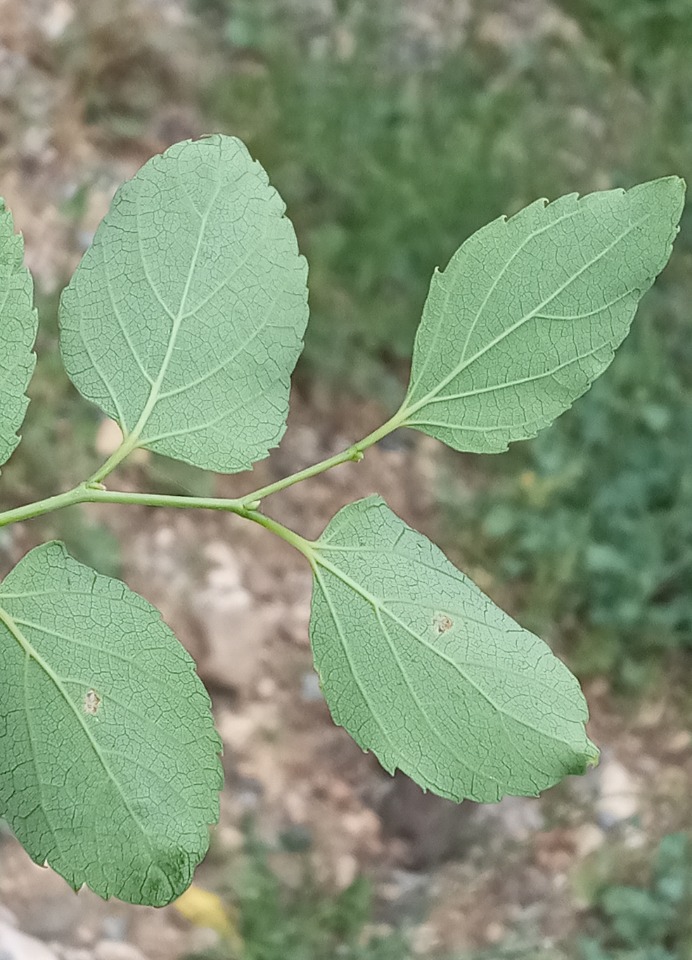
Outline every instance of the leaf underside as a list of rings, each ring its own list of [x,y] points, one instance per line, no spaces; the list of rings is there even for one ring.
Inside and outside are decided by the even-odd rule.
[[[0,712],[0,815],[6,818],[31,857],[39,864],[48,863],[76,889],[85,884],[101,896],[157,906],[169,903],[189,885],[194,869],[208,849],[209,825],[218,819],[218,792],[221,786],[220,741],[213,727],[209,698],[194,670],[194,663],[150,604],[116,580],[102,576],[71,558],[62,544],[53,542],[32,550],[0,584],[0,668],[4,683]]]
[[[30,274],[23,266],[23,242],[21,236],[15,234],[11,215],[0,198],[0,465],[5,464],[20,441],[17,433],[23,421],[28,403],[25,393],[35,366],[35,356],[32,352],[37,330],[37,316],[33,306],[33,284]]]
[[[684,181],[670,176],[625,190],[614,190],[585,196],[567,195],[549,204],[538,200],[508,220],[502,217],[478,231],[458,249],[444,272],[435,272],[416,338],[409,389],[404,403],[405,425],[419,429],[458,450],[483,453],[501,452],[512,441],[530,438],[568,408],[610,363],[615,350],[626,336],[639,301],[668,261],[684,201]]]
[[[229,473],[248,468],[278,443],[285,429],[291,374],[300,352],[307,319],[306,261],[298,253],[296,237],[280,197],[269,184],[266,173],[238,139],[217,135],[200,140],[181,142],[150,161],[116,193],[112,206],[62,297],[60,313],[62,355],[70,377],[81,394],[101,407],[138,445],[206,469]]]
[[[541,640],[519,626],[449,562],[435,545],[401,521],[379,497],[372,497],[346,506],[335,516],[315,546],[314,589],[310,631],[315,662],[332,716],[364,749],[371,750],[390,773],[399,768],[426,789],[453,800],[499,801],[505,794],[536,795],[569,774],[581,774],[599,755],[585,734],[587,707],[576,679]]]

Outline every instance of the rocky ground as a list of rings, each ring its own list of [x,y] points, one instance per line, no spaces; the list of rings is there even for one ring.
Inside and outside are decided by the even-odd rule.
[[[226,778],[220,822],[197,884],[214,890],[238,860],[243,843],[242,824],[249,813],[269,842],[289,834],[310,846],[315,875],[326,888],[343,889],[363,870],[375,878],[380,922],[409,925],[418,955],[496,945],[511,932],[537,942],[559,940],[577,925],[605,849],[636,850],[651,837],[684,824],[684,800],[692,785],[692,747],[684,719],[670,701],[657,698],[625,716],[602,680],[586,690],[592,710],[591,736],[603,747],[603,763],[585,778],[569,782],[537,800],[509,799],[494,807],[458,806],[424,794],[404,777],[390,778],[331,721],[312,670],[307,635],[311,575],[299,556],[259,528],[233,517],[112,508],[92,514],[110,527],[121,544],[125,580],[155,604],[195,658],[212,697],[223,743]],[[0,0],[0,189],[26,238],[27,258],[42,291],[54,290],[73,266],[106,209],[115,186],[156,149],[201,130],[185,99],[159,112],[135,147],[114,155],[80,120],[84,73],[108,68],[85,57],[77,67],[66,65],[61,39],[88,17],[97,36],[100,5],[56,0]],[[6,832],[0,842],[0,958],[10,960],[171,960],[215,942],[216,933],[192,923],[173,906],[160,911],[103,902],[84,889],[75,896],[53,872],[34,865]],[[434,536],[437,522],[434,501],[437,444],[407,434],[371,451],[360,465],[351,464],[285,492],[270,504],[275,517],[313,537],[345,502],[377,491],[411,524]],[[337,400],[319,388],[296,390],[285,443],[252,475],[216,480],[217,493],[232,495],[286,474],[340,450],[375,427],[383,414],[374,405]],[[184,14],[182,4],[143,2],[122,4],[135,43],[144,22],[178,35]],[[432,7],[408,3],[415,30],[428,31]],[[295,883],[291,855],[276,854],[272,865],[287,884]],[[121,486],[136,488],[148,466],[143,461],[123,472]],[[90,183],[85,209],[75,219],[68,207],[83,183]],[[537,4],[524,4],[512,27],[524,30]],[[97,441],[104,454],[113,443],[113,428],[104,422]],[[27,548],[26,533],[17,529],[10,549],[18,558]],[[179,61],[181,74],[195,69],[182,46]],[[500,18],[487,26],[505,36],[509,25]]]

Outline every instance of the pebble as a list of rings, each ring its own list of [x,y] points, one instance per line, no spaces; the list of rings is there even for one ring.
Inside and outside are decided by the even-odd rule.
[[[93,953],[93,960],[147,960],[147,958],[133,945],[122,942],[108,940],[102,940],[96,946]]]
[[[128,923],[124,916],[116,914],[105,916],[102,922],[101,935],[101,939],[106,940],[119,941],[123,941],[127,939]]]
[[[624,766],[614,759],[601,765],[600,796],[596,805],[598,824],[602,829],[607,830],[618,824],[631,819],[636,816],[639,806],[639,787],[633,777]]]
[[[485,931],[485,940],[490,945],[499,945],[506,938],[506,931],[503,925],[497,921],[491,921],[488,925]]]
[[[26,935],[0,920],[0,959],[5,960],[57,960],[56,954],[40,941]]]
[[[17,927],[18,923],[17,919],[10,909],[0,903],[0,924],[11,927]]]
[[[411,944],[413,952],[417,956],[427,957],[433,951],[440,946],[440,937],[436,928],[433,924],[428,922],[420,925],[412,931]]]
[[[685,730],[677,732],[671,737],[666,745],[666,750],[670,753],[682,753],[687,751],[692,745],[692,736],[689,731]]]
[[[323,694],[320,685],[319,677],[316,672],[312,671],[304,674],[301,681],[301,697],[304,702],[317,702],[323,700]]]
[[[600,848],[605,841],[605,834],[596,824],[590,823],[584,823],[576,829],[573,836],[575,851],[579,859],[583,859]]]
[[[338,890],[344,890],[354,882],[358,874],[358,862],[355,856],[351,854],[344,854],[338,858],[334,867],[334,881]]]
[[[56,943],[52,943],[51,947],[55,952],[59,960],[93,960],[93,954],[91,950],[79,948],[66,947]]]

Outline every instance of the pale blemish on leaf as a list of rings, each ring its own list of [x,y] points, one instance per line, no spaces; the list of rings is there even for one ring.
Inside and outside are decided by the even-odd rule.
[[[162,906],[177,898],[191,882],[193,870],[208,850],[210,824],[217,821],[222,773],[218,755],[222,744],[214,730],[210,702],[191,659],[152,606],[117,580],[102,576],[70,557],[62,544],[51,542],[29,552],[0,585],[0,676],[5,684],[0,704],[0,815],[7,820],[33,860],[53,867],[75,890],[85,885],[104,898],[115,897],[132,903]]]
[[[439,635],[447,632],[454,626],[454,622],[449,615],[442,613],[436,613],[433,619],[433,627]]]
[[[94,689],[89,689],[84,698],[83,708],[85,713],[92,715],[96,715],[98,713],[101,703],[101,698]]]
[[[399,768],[423,787],[449,799],[494,802],[508,794],[534,796],[569,774],[582,774],[598,752],[586,735],[587,706],[578,683],[546,645],[500,610],[426,538],[409,527],[379,498],[373,497],[343,507],[315,545],[315,583],[310,629],[312,645],[324,695],[336,722],[344,726],[363,749],[371,750],[389,773]]]
[[[402,409],[404,422],[462,452],[495,453],[506,449],[510,442],[531,438],[570,406],[610,364],[616,349],[626,335],[640,300],[668,261],[684,203],[685,183],[677,177],[668,177],[623,190],[602,191],[579,199],[574,193],[547,204],[540,199],[510,218],[499,218],[475,233],[459,248],[444,271],[434,273],[415,343],[410,384]]]

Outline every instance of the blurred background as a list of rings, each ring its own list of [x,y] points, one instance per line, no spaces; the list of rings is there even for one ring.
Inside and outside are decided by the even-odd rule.
[[[300,559],[263,531],[226,516],[184,515],[116,507],[74,510],[0,531],[2,574],[34,544],[52,535],[104,573],[121,576],[157,606],[195,657],[211,694],[225,748],[221,822],[194,887],[178,904],[160,911],[101,902],[86,890],[75,896],[52,872],[33,866],[5,828],[0,835],[0,956],[5,960],[404,960],[416,957],[440,960],[685,960],[692,955],[692,217],[689,204],[671,263],[640,309],[633,331],[604,378],[547,432],[499,457],[458,456],[422,436],[395,435],[364,460],[282,494],[271,506],[275,516],[313,537],[344,502],[377,490],[525,625],[545,637],[583,681],[592,713],[590,732],[603,751],[600,767],[535,799],[510,799],[487,809],[426,796],[404,777],[390,778],[328,719],[307,645],[310,578]],[[39,360],[23,442],[2,474],[3,508],[55,492],[80,480],[115,444],[112,426],[75,395],[57,354],[56,301],[119,184],[154,153],[181,139],[217,130],[244,138],[285,199],[310,266],[311,324],[296,378],[287,440],[252,476],[214,478],[150,455],[120,471],[121,487],[235,495],[333,453],[377,426],[402,396],[414,333],[431,274],[474,229],[541,196],[614,187],[673,173],[692,179],[692,1],[679,0],[0,0],[0,188],[24,237],[40,309]]]

